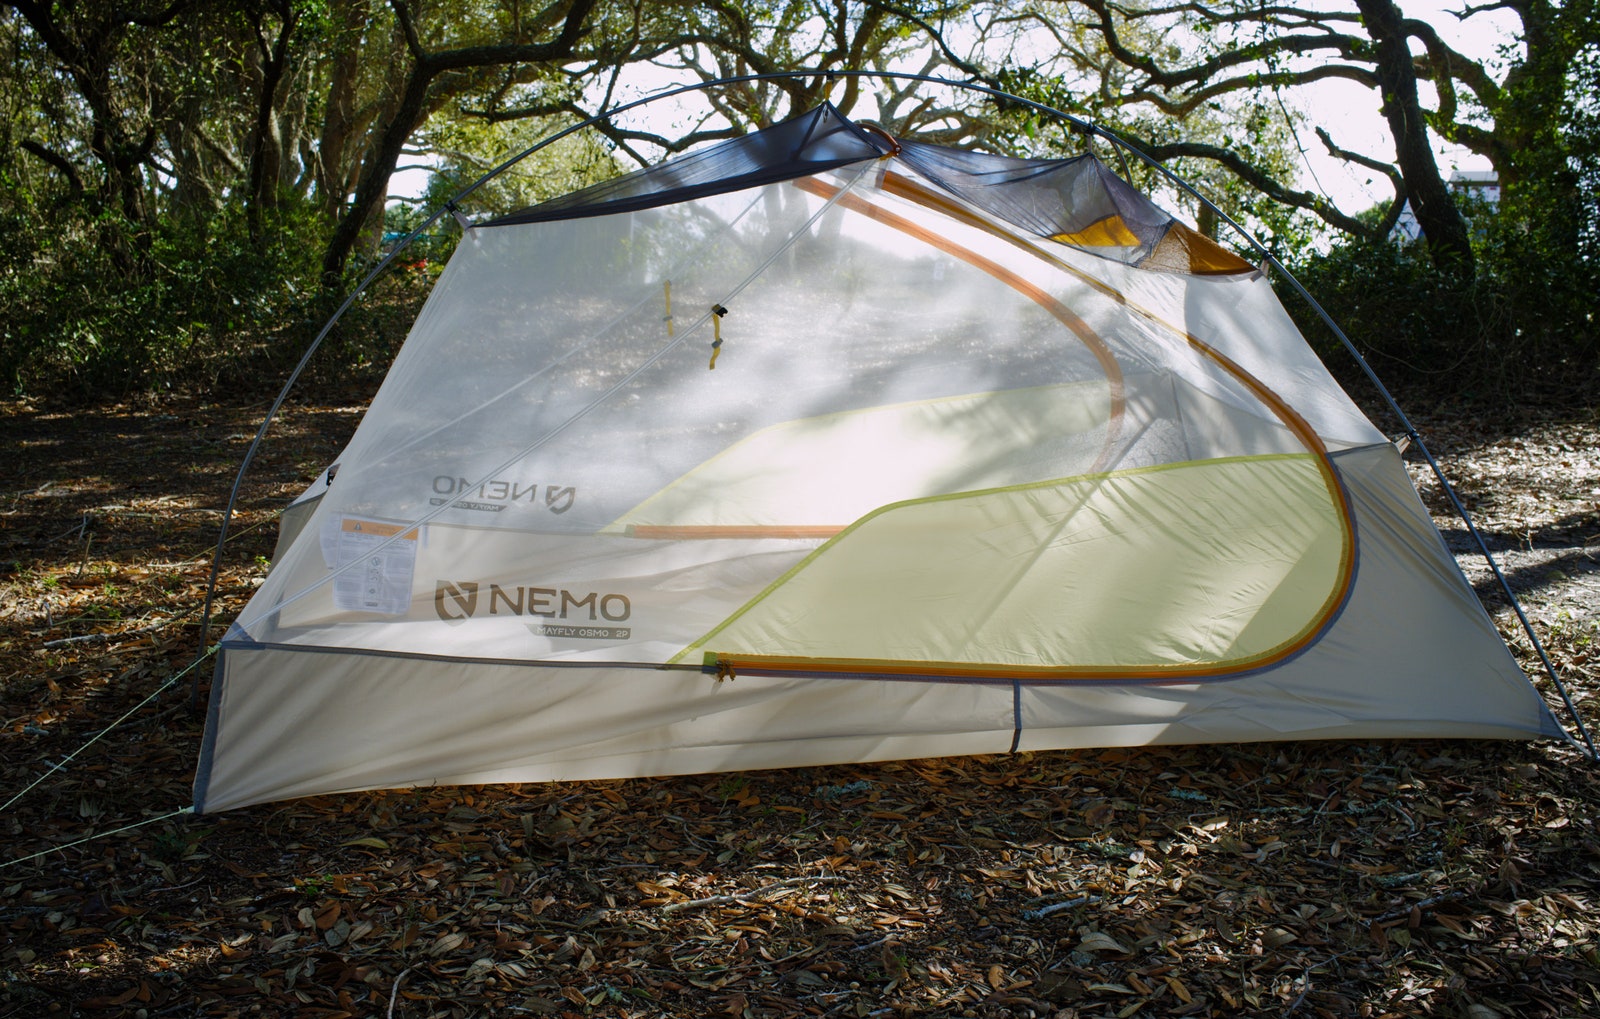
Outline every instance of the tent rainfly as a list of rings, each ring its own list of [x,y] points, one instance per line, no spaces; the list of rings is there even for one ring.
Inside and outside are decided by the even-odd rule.
[[[1563,736],[1560,726],[1510,654],[1426,514],[1397,451],[1328,375],[1255,267],[1174,220],[1094,157],[1025,161],[888,138],[823,106],[783,124],[467,229],[348,447],[288,510],[273,568],[221,643],[195,791],[198,812],[306,795],[399,786],[609,778],[1074,747],[1327,738]]]

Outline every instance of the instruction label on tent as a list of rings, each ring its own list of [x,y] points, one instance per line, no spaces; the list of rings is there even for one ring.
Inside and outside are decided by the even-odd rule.
[[[324,546],[334,567],[342,570],[334,579],[333,602],[340,609],[399,615],[408,612],[418,544],[417,529],[385,522],[343,517],[331,520],[324,534]]]

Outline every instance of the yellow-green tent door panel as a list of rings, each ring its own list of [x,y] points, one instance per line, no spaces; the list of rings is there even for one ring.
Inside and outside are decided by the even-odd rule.
[[[1320,461],[1312,455],[1278,455],[1197,462],[937,497],[886,506],[859,520],[678,657],[687,661],[706,654],[724,662],[894,672],[930,668],[975,673],[1037,670],[1121,674],[1189,668],[1226,670],[1265,662],[1289,652],[1318,627],[1341,598],[1349,563],[1348,529]]]

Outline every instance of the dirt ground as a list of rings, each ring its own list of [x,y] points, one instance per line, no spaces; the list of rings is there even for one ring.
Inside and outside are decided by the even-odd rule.
[[[187,804],[201,726],[189,703],[191,676],[206,687],[205,665],[169,684],[203,646],[198,624],[217,524],[235,468],[269,400],[173,399],[74,412],[0,403],[0,798],[0,855],[9,861],[93,835],[99,839],[0,868],[0,1016],[97,1016],[1065,1016],[1571,1017],[1600,1014],[1600,839],[1595,830],[1596,766],[1559,743],[1335,742],[1042,753],[645,780],[381,792],[293,801],[200,818],[172,815]],[[1498,421],[1426,407],[1413,416],[1478,524],[1584,717],[1594,724],[1600,601],[1600,421],[1588,414]],[[359,395],[326,391],[290,406],[245,486],[221,573],[219,617],[237,612],[271,556],[276,511],[335,454],[361,414]],[[1527,668],[1538,664],[1473,542],[1420,460],[1412,471],[1445,536]],[[1560,697],[1541,676],[1537,683],[1565,723]],[[127,720],[83,750],[90,738],[126,711]]]

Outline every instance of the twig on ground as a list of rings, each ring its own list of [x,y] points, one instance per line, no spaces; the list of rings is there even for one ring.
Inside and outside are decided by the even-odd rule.
[[[112,633],[97,633],[57,639],[45,642],[42,648],[52,648],[77,644],[105,642],[146,634],[166,627],[193,614],[196,609],[192,609],[182,614],[164,619],[140,628]]]
[[[1355,950],[1351,949],[1332,956],[1320,962],[1304,968],[1302,976],[1302,987],[1296,998],[1285,1010],[1284,1015],[1290,1015],[1297,1011],[1304,1002],[1312,986],[1310,977],[1313,972],[1338,960],[1348,955],[1353,954]]]
[[[391,993],[386,1014],[388,1019],[393,1019],[396,1002],[400,987],[405,978],[412,972],[412,968],[408,967],[397,976],[391,988]]]
[[[845,878],[834,876],[810,876],[783,880],[755,889],[737,894],[713,896],[705,898],[671,903],[662,907],[662,913],[678,912],[682,910],[735,903],[756,898],[778,889],[800,885],[836,882],[843,881]]]
[[[1444,903],[1461,899],[1466,897],[1467,893],[1463,891],[1455,890],[1424,899],[1400,909],[1390,911],[1381,915],[1369,923],[1385,923],[1408,916],[1415,910],[1426,910]]]
[[[1021,917],[1026,920],[1038,920],[1061,911],[1084,905],[1096,903],[1102,900],[1100,896],[1083,896],[1034,910],[1026,910]]]

